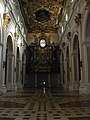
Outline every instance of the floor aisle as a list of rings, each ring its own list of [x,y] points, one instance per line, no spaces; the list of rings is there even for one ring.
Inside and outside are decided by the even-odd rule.
[[[69,92],[63,91],[56,89],[50,90],[49,88],[48,90],[44,88],[45,89],[36,89],[21,91],[15,92],[17,93],[10,92],[6,94],[1,95],[0,98],[0,120],[90,120],[90,95],[79,95],[78,92]]]

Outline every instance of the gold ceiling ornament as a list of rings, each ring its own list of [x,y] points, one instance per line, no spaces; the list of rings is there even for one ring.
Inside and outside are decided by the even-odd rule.
[[[77,25],[78,27],[81,23],[81,13],[77,13],[77,14],[75,18],[75,22]]]
[[[17,32],[14,33],[15,41],[17,41],[18,40],[19,36]]]
[[[5,14],[4,12],[3,17],[4,25],[8,25],[10,23],[10,19],[9,15],[5,10]]]
[[[34,35],[34,43],[37,43],[38,39],[38,38],[34,33],[33,37]]]
[[[65,4],[67,0],[19,0],[20,6],[23,16],[25,20],[26,25],[28,33],[34,33],[39,32],[39,33],[43,31],[46,33],[51,32],[58,32],[58,27],[56,27],[58,22],[59,25],[60,19],[58,16],[61,16],[59,15],[64,13],[62,13],[62,9],[64,9],[65,8]],[[36,19],[35,13],[37,12],[39,13],[37,17],[39,19]],[[45,11],[48,12],[48,16],[45,12]]]
[[[47,39],[47,35],[43,32],[41,32],[40,36],[38,37],[39,41],[41,39],[45,39],[46,40]]]

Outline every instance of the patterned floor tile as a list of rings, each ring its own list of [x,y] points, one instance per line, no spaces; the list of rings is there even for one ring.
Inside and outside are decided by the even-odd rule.
[[[62,91],[58,89],[45,89],[47,90],[43,92],[43,90],[37,89],[30,89],[28,90],[15,92],[9,92],[0,96],[0,120],[37,120],[64,120],[64,118],[68,120],[90,120],[90,95],[79,95],[79,93],[75,91],[73,92],[66,91]]]

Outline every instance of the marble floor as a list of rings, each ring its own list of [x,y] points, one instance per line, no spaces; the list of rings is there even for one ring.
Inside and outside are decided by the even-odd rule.
[[[34,89],[24,90],[16,92],[9,92],[0,96],[0,120],[90,120],[90,95],[79,95],[78,92],[73,92],[65,91],[58,89],[48,89],[42,88],[44,89]]]

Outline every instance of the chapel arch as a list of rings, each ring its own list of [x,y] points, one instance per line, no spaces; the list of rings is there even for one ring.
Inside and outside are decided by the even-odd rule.
[[[11,90],[13,86],[11,85],[13,85],[13,81],[14,69],[14,59],[13,50],[13,46],[12,37],[10,35],[7,37],[6,50],[6,56],[5,69],[5,85],[7,86],[7,90]]]
[[[75,90],[79,90],[79,83],[81,79],[80,65],[80,51],[79,44],[79,40],[77,35],[74,36],[73,47],[73,75],[74,81],[73,79],[74,84],[74,88]]]

